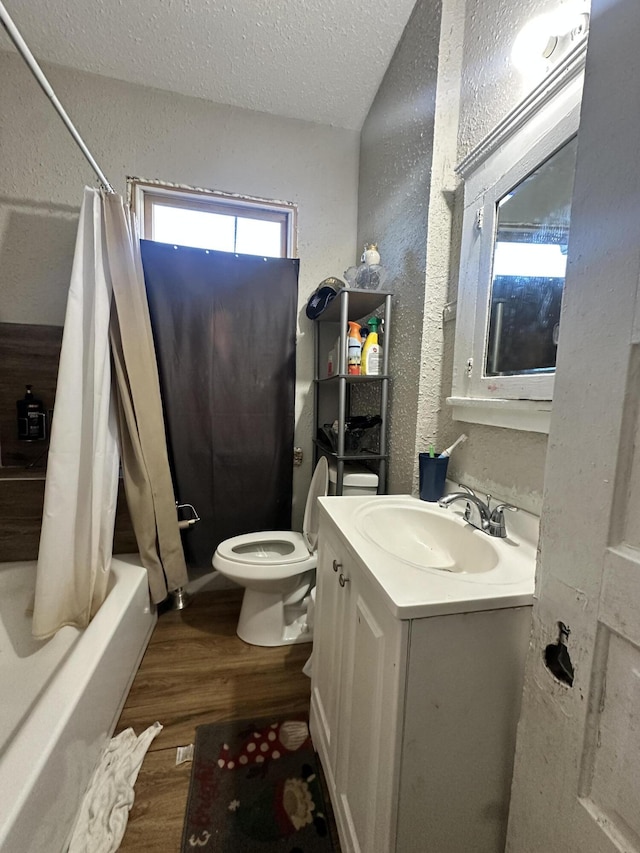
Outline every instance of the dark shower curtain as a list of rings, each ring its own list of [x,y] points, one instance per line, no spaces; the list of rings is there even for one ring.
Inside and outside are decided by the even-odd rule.
[[[182,534],[188,566],[210,568],[212,555],[221,540],[250,531],[290,528],[291,520],[297,290],[299,260],[275,259],[175,246],[142,240],[141,251],[159,372],[172,469],[177,501],[194,505],[202,521]]]

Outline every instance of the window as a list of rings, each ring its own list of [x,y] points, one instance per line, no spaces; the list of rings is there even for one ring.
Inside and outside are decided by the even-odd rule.
[[[296,208],[293,204],[233,196],[219,192],[129,179],[129,190],[132,206],[137,216],[141,237],[149,240],[199,248],[269,257],[294,257],[295,216]]]
[[[573,54],[520,105],[456,169],[464,180],[465,201],[458,295],[452,396],[447,400],[457,420],[548,433],[560,326],[560,311],[567,260],[573,180],[575,169],[584,51]]]

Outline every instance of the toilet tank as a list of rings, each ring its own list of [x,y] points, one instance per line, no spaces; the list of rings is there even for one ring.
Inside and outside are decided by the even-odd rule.
[[[344,467],[342,496],[372,496],[377,494],[378,482],[378,476],[363,466],[355,463],[345,463]],[[329,461],[329,495],[336,495],[337,470],[335,462]]]

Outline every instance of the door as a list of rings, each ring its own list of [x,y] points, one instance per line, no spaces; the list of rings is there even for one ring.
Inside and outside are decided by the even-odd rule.
[[[640,55],[635,40],[640,28],[640,4],[635,0],[593,0],[570,236],[567,284],[562,312],[556,382],[547,464],[534,622],[519,730],[507,846],[509,853],[640,851],[640,411],[640,319],[638,285],[640,273],[640,104]],[[564,655],[556,643],[560,620],[571,628],[567,649],[574,675],[572,686],[568,665],[566,681],[555,677],[545,665],[546,648],[550,659]],[[633,92],[633,104],[622,94]]]

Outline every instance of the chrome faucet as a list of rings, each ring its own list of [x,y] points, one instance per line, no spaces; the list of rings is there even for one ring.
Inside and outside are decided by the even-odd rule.
[[[467,504],[465,512],[465,519],[468,523],[491,536],[506,538],[507,534],[504,516],[504,510],[517,511],[517,507],[504,503],[498,504],[492,511],[490,507],[491,495],[487,495],[486,502],[480,498],[468,487],[463,484],[459,484],[460,488],[467,489],[464,491],[451,493],[438,501],[439,505],[446,508],[455,502],[464,500]]]

